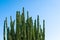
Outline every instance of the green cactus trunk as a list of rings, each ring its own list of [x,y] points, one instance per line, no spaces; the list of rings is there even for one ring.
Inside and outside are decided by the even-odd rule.
[[[39,40],[39,16],[37,16],[37,40]]]
[[[21,31],[20,27],[22,26],[20,26],[21,22],[20,18],[21,20],[20,15],[20,11],[17,11],[16,14],[16,40],[21,40],[21,36],[19,35],[21,35]]]
[[[4,30],[3,37],[4,35],[4,40],[6,40],[5,37],[5,19],[4,21]]]
[[[43,20],[43,34],[42,37],[43,35],[43,40],[45,40],[45,20]]]

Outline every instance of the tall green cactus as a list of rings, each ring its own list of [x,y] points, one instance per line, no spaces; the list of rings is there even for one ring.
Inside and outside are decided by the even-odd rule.
[[[26,40],[26,28],[25,19],[24,12],[24,8],[23,6],[22,18],[22,22],[23,26],[22,24],[23,30],[22,28],[23,32],[23,40]]]
[[[21,30],[21,38],[22,40],[26,40],[26,30],[25,19],[24,12],[24,8],[23,6],[23,11],[21,17],[21,21],[22,25]]]
[[[4,31],[3,36],[4,34],[4,40],[6,40],[5,37],[5,19],[4,21]]]
[[[7,40],[11,40],[9,38],[9,26],[7,29]]]
[[[42,40],[42,29],[40,24],[40,31],[39,36],[40,40]]]
[[[39,40],[39,14],[37,17],[37,40]]]
[[[45,40],[45,20],[43,20],[43,40]]]
[[[14,25],[15,21],[12,21],[12,17],[10,15],[10,21],[11,33],[12,40],[14,40]]]
[[[29,17],[29,14],[27,10],[27,19],[25,18],[25,15],[24,15],[24,7],[23,8],[22,14],[20,15],[20,11],[16,11],[16,29],[14,31],[14,24],[15,24],[15,20],[14,21],[12,21],[12,16],[10,16],[10,27],[8,27],[8,25],[7,25],[7,16],[4,22],[4,32],[3,35],[4,35],[4,40],[45,40],[45,20],[43,20],[43,29],[41,28],[41,24],[39,23],[39,15],[37,16],[37,22],[36,19],[34,20],[34,24],[33,24],[33,20],[32,17]],[[25,19],[26,19],[26,22]],[[11,29],[10,28],[11,28]],[[10,30],[9,29],[10,29]],[[16,31],[15,31],[16,30]]]
[[[30,17],[28,22],[30,23],[28,23],[29,27],[29,40],[32,40],[32,35],[33,23],[32,17]]]
[[[34,40],[38,40],[35,38],[37,37],[36,34],[36,20],[34,20]]]
[[[6,22],[6,40],[8,39],[7,34],[7,27],[8,29],[7,20],[7,16],[5,20],[6,20],[5,24]]]
[[[27,10],[27,15],[26,26],[26,40],[29,40],[29,25],[28,24],[29,14]]]
[[[21,40],[20,31],[20,11],[17,11],[16,14],[16,40]]]

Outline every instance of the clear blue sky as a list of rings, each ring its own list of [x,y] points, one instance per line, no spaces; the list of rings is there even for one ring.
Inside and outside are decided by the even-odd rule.
[[[0,40],[3,40],[3,26],[5,17],[9,18],[8,19],[8,24],[9,24],[10,18],[11,15],[13,19],[14,20],[16,16],[14,15],[16,15],[16,11],[19,10],[20,10],[21,13],[22,11],[22,7],[26,8],[25,9],[25,16],[26,14],[27,9],[29,11],[29,15],[33,17],[34,20],[37,16],[38,14],[40,17],[40,24],[42,24],[42,20],[45,19],[46,23],[45,21],[46,25],[45,23],[46,27],[45,25],[46,31],[46,35],[45,40],[60,40],[60,0],[0,0]],[[8,25],[8,26],[9,26],[9,25]]]

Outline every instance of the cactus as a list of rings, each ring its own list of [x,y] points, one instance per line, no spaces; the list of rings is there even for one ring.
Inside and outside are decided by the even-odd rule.
[[[39,36],[40,40],[42,40],[42,29],[40,24],[40,31]]]
[[[7,29],[7,40],[9,40],[9,26]]]
[[[12,17],[10,15],[10,21],[11,33],[12,40],[14,40],[14,25],[15,21],[12,21]]]
[[[20,31],[20,11],[17,11],[16,14],[16,40],[21,40],[20,33],[21,29]]]
[[[35,38],[37,37],[36,34],[36,19],[34,22],[34,40],[38,40]]]
[[[39,40],[39,14],[37,17],[37,40]]]
[[[6,40],[5,37],[5,19],[4,21],[4,30],[3,37],[4,35],[4,40]]]
[[[43,20],[43,34],[42,37],[43,35],[43,40],[45,40],[45,20]]]
[[[7,16],[5,20],[6,22],[5,21],[6,25],[6,40],[8,39],[7,34],[7,27],[8,29],[7,20]]]
[[[20,15],[20,11],[16,11],[16,29],[14,30],[15,27],[15,20],[14,21],[12,20],[12,16],[10,16],[10,27],[8,27],[8,23],[7,23],[7,16],[6,19],[4,20],[4,32],[3,35],[4,35],[4,40],[45,40],[45,20],[43,20],[43,29],[41,28],[41,25],[39,21],[39,15],[37,16],[37,20],[35,18],[34,23],[32,17],[29,17],[29,12],[27,11],[27,19],[25,18],[25,15],[24,15],[24,7],[23,8],[22,14]],[[26,19],[26,20],[25,19]],[[11,28],[11,29],[10,29]],[[15,31],[16,30],[16,31]]]
[[[29,28],[28,21],[29,17],[28,12],[27,10],[27,15],[26,26],[26,40],[29,40]]]

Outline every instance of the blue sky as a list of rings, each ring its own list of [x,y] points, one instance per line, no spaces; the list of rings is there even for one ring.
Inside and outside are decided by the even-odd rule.
[[[38,14],[40,18],[40,23],[42,26],[42,21],[44,18],[46,22],[45,23],[46,27],[45,25],[46,33],[45,40],[60,40],[60,0],[0,0],[0,40],[3,40],[3,26],[5,17],[9,18],[8,19],[8,24],[9,24],[10,20],[10,16],[12,16],[13,20],[14,20],[16,16],[15,17],[16,13],[17,10],[21,12],[22,14],[22,7],[26,8],[25,9],[25,17],[26,15],[27,9],[29,11],[29,15],[32,16],[33,19],[36,19]],[[8,25],[8,26],[9,26],[9,25]]]

